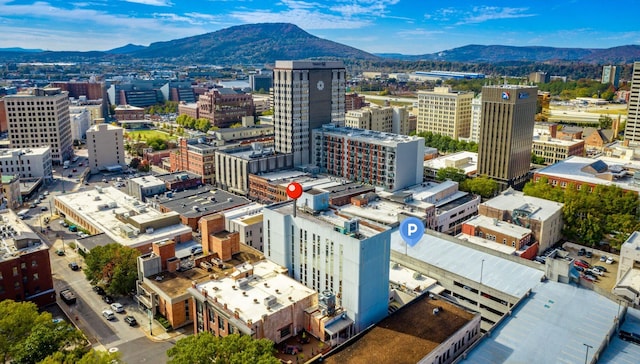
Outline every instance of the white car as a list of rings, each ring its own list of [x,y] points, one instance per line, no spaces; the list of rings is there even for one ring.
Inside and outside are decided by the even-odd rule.
[[[608,257],[605,263],[608,264],[612,264],[616,261],[612,258],[614,257]]]
[[[115,319],[115,316],[113,311],[106,309],[108,310],[103,310],[102,313],[103,317],[110,321]]]
[[[604,276],[604,272],[601,271],[597,269],[589,269],[588,272],[598,276]]]
[[[120,313],[124,312],[124,306],[121,304],[117,302],[115,302],[110,305],[113,311],[117,312],[115,313]]]

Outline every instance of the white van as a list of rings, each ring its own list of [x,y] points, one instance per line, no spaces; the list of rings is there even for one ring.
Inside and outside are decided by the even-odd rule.
[[[114,319],[115,319],[115,315],[113,311],[107,309],[102,311],[102,315],[108,320],[110,321]]]

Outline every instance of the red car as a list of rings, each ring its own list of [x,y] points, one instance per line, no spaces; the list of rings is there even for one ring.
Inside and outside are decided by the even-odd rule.
[[[581,267],[585,269],[588,269],[589,267],[589,265],[581,261],[577,260],[576,260],[573,262],[575,266],[577,266]]]

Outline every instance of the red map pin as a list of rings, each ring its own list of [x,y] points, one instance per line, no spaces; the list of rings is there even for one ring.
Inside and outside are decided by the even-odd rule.
[[[299,183],[295,182],[291,182],[287,187],[287,192],[286,190],[288,197],[289,197],[293,199],[297,199],[301,196],[303,191],[302,187]]]

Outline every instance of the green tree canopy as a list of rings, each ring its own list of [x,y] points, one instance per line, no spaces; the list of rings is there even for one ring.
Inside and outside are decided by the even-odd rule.
[[[461,190],[480,195],[484,198],[488,198],[492,197],[497,193],[498,189],[498,183],[494,180],[486,176],[478,176],[478,177],[467,179],[463,181],[460,187]]]
[[[79,349],[69,352],[57,352],[47,357],[37,364],[112,364],[121,363],[121,357],[119,352],[112,353],[105,351],[98,351],[94,349],[87,351],[83,349]]]
[[[463,170],[453,167],[446,167],[438,170],[436,174],[436,180],[440,181],[451,180],[459,183],[465,180],[466,176]]]
[[[39,313],[36,305],[30,302],[16,302],[12,300],[5,300],[0,303],[0,352],[6,362],[10,357],[14,363],[37,363],[51,354],[77,346],[83,342],[82,334],[66,322],[53,322],[51,314],[47,312]]]
[[[277,364],[281,362],[274,355],[274,351],[273,342],[267,339],[254,339],[249,336],[245,335],[232,334],[225,337],[217,337],[207,332],[201,333],[183,338],[176,342],[176,345],[167,351],[170,364],[208,364],[212,363],[221,364],[242,364],[246,363],[265,364]]]
[[[106,291],[111,294],[126,294],[130,292],[135,288],[135,284],[137,277],[137,258],[140,254],[138,250],[134,249],[116,243],[112,243],[104,246],[98,246],[90,250],[85,259],[85,269],[83,269],[88,280],[93,284],[104,283],[106,287]]]

